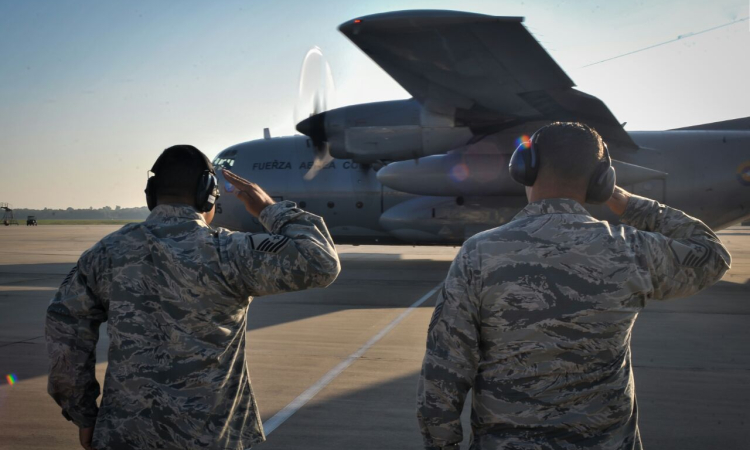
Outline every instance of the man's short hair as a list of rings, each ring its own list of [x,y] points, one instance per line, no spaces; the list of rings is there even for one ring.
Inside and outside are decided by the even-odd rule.
[[[597,164],[604,156],[604,144],[600,135],[592,128],[584,124],[575,122],[556,122],[541,128],[535,137],[534,145],[539,155],[540,161],[540,177],[552,177],[561,182],[578,183],[587,183]]]
[[[167,196],[189,198],[194,199],[196,195],[196,188],[204,171],[213,166],[206,156],[196,148],[190,145],[176,145],[165,149],[153,166],[152,170],[156,175],[155,185],[157,198]]]

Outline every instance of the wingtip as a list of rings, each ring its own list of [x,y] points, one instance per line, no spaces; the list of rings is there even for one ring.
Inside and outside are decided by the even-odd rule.
[[[449,10],[402,10],[368,15],[354,18],[343,23],[338,26],[338,30],[346,35],[354,34],[354,30],[371,23],[382,25],[386,24],[390,27],[407,26],[413,26],[417,20],[426,25],[434,25],[445,24],[469,21],[494,22],[498,21],[503,22],[516,22],[521,23],[525,21],[524,16],[494,16],[470,12]]]

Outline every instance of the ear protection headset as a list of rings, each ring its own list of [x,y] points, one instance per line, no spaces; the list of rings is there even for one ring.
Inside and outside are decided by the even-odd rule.
[[[207,212],[211,210],[220,196],[220,191],[218,185],[218,181],[213,166],[206,156],[196,148],[191,146],[182,145],[171,147],[163,152],[150,170],[154,175],[148,178],[147,185],[145,191],[148,209],[153,210],[157,204],[157,189],[156,184],[160,166],[163,162],[164,157],[172,148],[176,151],[184,151],[186,157],[200,155],[200,159],[205,163],[205,168],[199,180],[196,188],[195,205],[199,212]]]
[[[549,125],[539,129],[533,134],[527,147],[526,143],[521,144],[514,152],[510,160],[509,167],[511,178],[525,186],[532,186],[536,181],[540,166],[538,138]],[[604,157],[596,166],[588,184],[586,195],[586,203],[599,204],[606,202],[612,196],[616,183],[616,177],[615,170],[611,163],[611,158],[606,143],[603,142],[604,152]]]

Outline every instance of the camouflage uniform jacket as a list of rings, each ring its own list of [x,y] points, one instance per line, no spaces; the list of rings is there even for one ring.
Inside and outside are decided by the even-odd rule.
[[[418,389],[418,417],[426,449],[457,448],[462,438],[460,415],[468,390],[472,389],[472,449],[594,450],[641,449],[630,350],[631,331],[636,317],[647,301],[689,296],[718,281],[730,266],[730,255],[710,229],[699,220],[651,200],[636,196],[632,197],[618,227],[592,218],[580,204],[570,199],[550,199],[531,203],[506,225],[478,234],[466,242],[454,261],[437,302],[428,333],[427,348]]]
[[[46,333],[50,362],[49,393],[62,407],[63,415],[80,427],[95,427],[93,446],[99,449],[244,449],[266,439],[248,375],[245,352],[247,313],[251,297],[330,285],[341,270],[334,245],[322,218],[298,209],[294,203],[286,201],[265,208],[258,219],[273,234],[250,234],[210,228],[192,206],[158,205],[144,223],[128,225],[106,237],[82,255],[73,271],[67,276],[47,310]],[[109,351],[101,407],[96,406],[100,388],[95,377],[95,350],[101,322],[108,321]]]

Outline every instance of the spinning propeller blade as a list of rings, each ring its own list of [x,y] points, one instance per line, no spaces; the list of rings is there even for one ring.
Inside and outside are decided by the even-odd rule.
[[[314,46],[306,55],[303,61],[300,75],[298,97],[294,112],[294,118],[298,132],[309,136],[315,149],[314,161],[311,169],[305,174],[304,179],[309,180],[313,179],[321,169],[328,165],[334,159],[330,154],[324,128],[325,118],[325,112],[333,105],[334,99],[335,87],[330,67],[319,48]]]

